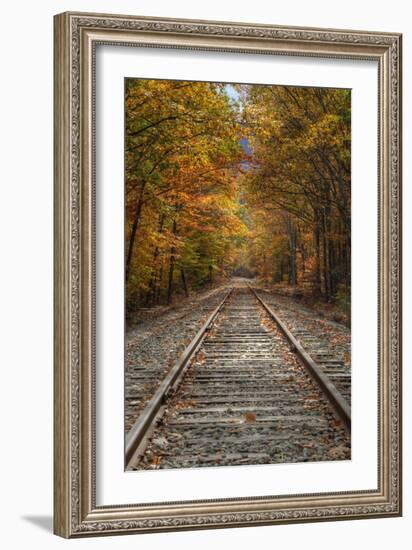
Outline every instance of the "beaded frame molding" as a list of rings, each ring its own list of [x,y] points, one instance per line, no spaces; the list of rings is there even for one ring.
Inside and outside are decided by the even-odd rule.
[[[401,515],[401,163],[401,34],[392,33],[285,27],[227,22],[180,20],[103,14],[63,13],[55,17],[54,44],[55,66],[55,160],[54,179],[55,201],[55,283],[54,436],[54,533],[64,537],[152,532],[395,516]],[[94,107],[94,78],[95,48],[99,44],[158,47],[274,55],[291,55],[375,60],[378,64],[378,157],[379,207],[378,216],[379,284],[378,409],[378,490],[266,497],[267,496],[113,506],[96,506],[95,449],[95,363],[94,355],[95,311],[95,242],[94,209],[95,194]]]

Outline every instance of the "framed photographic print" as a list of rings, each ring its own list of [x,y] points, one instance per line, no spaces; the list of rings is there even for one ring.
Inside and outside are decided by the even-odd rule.
[[[401,241],[401,38],[399,34],[64,12],[55,17],[55,483],[54,533],[66,537],[394,516],[401,515],[401,362],[400,355]]]

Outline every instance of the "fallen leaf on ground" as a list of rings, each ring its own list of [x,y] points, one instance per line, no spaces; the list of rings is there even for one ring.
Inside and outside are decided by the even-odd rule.
[[[244,415],[245,421],[249,423],[251,423],[256,421],[256,414],[252,412],[246,412]]]

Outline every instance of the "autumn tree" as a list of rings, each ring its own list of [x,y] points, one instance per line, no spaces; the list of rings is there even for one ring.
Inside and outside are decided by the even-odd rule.
[[[276,282],[285,278],[290,285],[309,283],[314,294],[323,294],[328,300],[344,288],[347,293],[350,287],[350,252],[351,248],[350,219],[350,90],[277,86],[247,86],[242,89],[245,106],[243,116],[253,154],[250,160],[250,169],[244,177],[244,185],[248,191],[248,202],[251,209],[257,211],[264,234],[259,236],[262,251],[256,261],[265,264],[273,249],[273,229],[284,226],[278,237],[283,243],[277,243],[278,253],[267,268],[269,277]]]
[[[218,275],[226,274],[230,260],[231,239],[247,230],[236,215],[237,201],[237,175],[243,152],[239,142],[239,113],[236,105],[229,98],[222,84],[128,79],[126,85],[126,145],[125,156],[126,178],[126,248],[125,269],[128,301],[151,305],[172,300],[176,284],[188,296],[190,289],[207,283],[212,269]]]
[[[238,273],[255,276],[266,281],[310,291],[314,296],[330,300],[350,297],[351,217],[351,99],[350,90],[341,89],[251,85],[231,85],[238,100],[228,93],[227,85],[217,83],[132,79],[127,79],[125,90],[125,268],[127,308],[171,304],[176,294],[189,296],[192,291],[218,283],[220,279]]]

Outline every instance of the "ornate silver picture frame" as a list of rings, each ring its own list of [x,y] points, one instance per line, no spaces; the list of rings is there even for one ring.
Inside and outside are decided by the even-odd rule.
[[[64,13],[55,16],[54,39],[55,87],[54,156],[55,276],[54,377],[54,532],[67,538],[84,536],[167,531],[397,516],[401,515],[401,40],[401,34],[324,29],[300,28],[225,22],[164,19],[131,16],[77,13]],[[99,479],[95,472],[99,449],[96,445],[96,268],[96,195],[99,191],[96,179],[96,48],[103,45],[132,48],[147,47],[178,51],[234,53],[240,56],[262,55],[324,59],[374,61],[377,66],[377,198],[377,250],[378,310],[376,314],[378,328],[376,356],[377,394],[377,486],[336,491],[284,494],[205,498],[195,496],[189,500],[142,501],[136,493],[134,504],[102,504],[98,502]],[[158,472],[151,472],[155,484]]]

